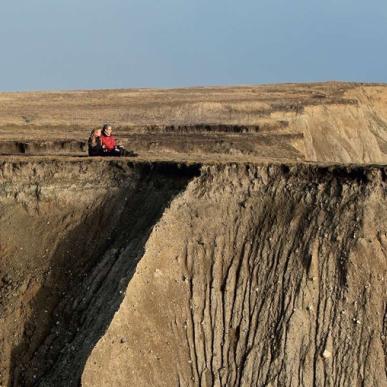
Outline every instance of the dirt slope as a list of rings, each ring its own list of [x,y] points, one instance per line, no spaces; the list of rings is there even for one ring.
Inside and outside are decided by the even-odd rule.
[[[152,227],[173,196],[185,186],[187,179],[198,171],[197,167],[180,167],[173,164],[153,165],[79,160],[75,162],[57,161],[40,161],[4,162],[0,164],[0,239],[1,243],[0,280],[0,385],[25,386],[34,385],[43,375],[59,369],[63,384],[48,385],[75,385],[79,379],[88,354],[110,322],[122,299],[122,295],[138,260],[142,255],[143,246]]]
[[[383,385],[386,353],[386,240],[385,169],[381,167],[229,164],[218,166],[180,165],[172,163],[135,163],[122,160],[73,160],[64,161],[45,160],[5,161],[0,167],[0,234],[2,258],[0,264],[0,347],[1,384],[12,386],[78,386],[81,379],[84,386],[259,385]]]
[[[88,360],[81,385],[98,386],[173,386],[256,386],[325,385],[330,386],[385,385],[386,327],[386,217],[384,172],[376,169],[352,169],[334,168],[229,166],[208,168],[171,204],[147,242],[144,255],[127,289],[125,297],[107,332],[97,345]]]

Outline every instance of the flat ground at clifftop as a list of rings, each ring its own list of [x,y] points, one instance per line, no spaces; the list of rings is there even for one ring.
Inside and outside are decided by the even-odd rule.
[[[31,154],[85,154],[85,148],[82,142],[86,141],[91,128],[99,127],[103,122],[110,122],[115,128],[115,133],[124,145],[133,150],[143,159],[237,161],[257,161],[261,160],[374,163],[385,163],[387,159],[387,85],[378,84],[329,83],[178,89],[161,90],[149,89],[106,90],[63,92],[0,93],[0,154],[26,153]]]

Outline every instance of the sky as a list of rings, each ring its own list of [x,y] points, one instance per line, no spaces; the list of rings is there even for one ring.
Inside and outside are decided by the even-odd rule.
[[[228,85],[337,80],[371,82],[387,82],[387,0],[381,0],[129,0],[15,0],[0,2],[0,91],[44,90],[149,87],[161,88],[216,85]]]

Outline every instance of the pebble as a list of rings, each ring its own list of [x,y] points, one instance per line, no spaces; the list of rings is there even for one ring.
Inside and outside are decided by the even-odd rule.
[[[323,357],[323,358],[327,359],[332,357],[332,353],[326,349],[325,349],[322,355]]]

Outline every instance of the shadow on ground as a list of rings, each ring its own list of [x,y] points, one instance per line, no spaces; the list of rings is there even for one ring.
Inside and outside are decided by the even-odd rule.
[[[144,252],[144,248],[151,230],[173,198],[184,189],[192,177],[199,174],[199,166],[183,167],[167,165],[159,170],[145,168],[141,170],[138,184],[130,188],[124,187],[116,194],[107,196],[104,203],[90,213],[85,213],[83,220],[80,224],[66,235],[51,256],[51,270],[32,302],[33,313],[31,319],[25,323],[22,342],[13,350],[10,371],[10,386],[78,386],[85,363],[93,348],[108,327],[124,296],[126,288],[135,271],[137,265]]]

